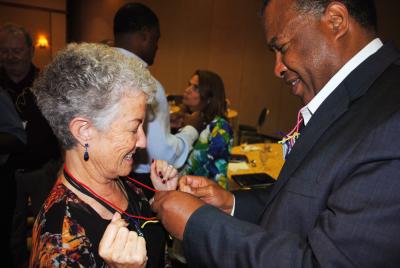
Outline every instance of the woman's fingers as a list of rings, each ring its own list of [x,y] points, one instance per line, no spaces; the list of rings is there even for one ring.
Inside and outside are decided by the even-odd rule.
[[[122,227],[126,227],[128,224],[122,219],[120,214],[116,212],[113,216],[111,223],[108,225],[104,233],[99,245],[99,255],[103,258],[109,257],[112,251],[112,246],[120,228]]]
[[[127,225],[128,225],[121,217],[117,212],[110,223],[107,227],[100,242],[99,249],[99,254],[110,267],[145,267],[147,260],[146,244],[144,238],[139,236],[136,232],[128,230]]]

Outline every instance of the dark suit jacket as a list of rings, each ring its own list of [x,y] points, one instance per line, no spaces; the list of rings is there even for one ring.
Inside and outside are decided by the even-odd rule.
[[[400,85],[400,53],[391,45],[385,45],[353,71],[320,106],[303,131],[288,158],[275,185],[270,193],[254,192],[235,193],[236,202],[235,219],[207,205],[199,209],[190,218],[184,233],[184,250],[190,267],[375,267],[400,267]]]

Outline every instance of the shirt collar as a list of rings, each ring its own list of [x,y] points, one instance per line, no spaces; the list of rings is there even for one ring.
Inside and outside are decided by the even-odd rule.
[[[300,110],[300,112],[302,115],[304,124],[307,125],[312,116],[324,101],[346,77],[364,61],[370,56],[383,46],[382,42],[378,37],[369,43],[346,63],[327,83],[309,103]]]
[[[116,47],[117,50],[119,51],[124,55],[130,57],[132,57],[137,59],[144,64],[144,67],[147,68],[148,66],[148,64],[143,60],[135,54],[130,51],[127,50],[123,48]]]

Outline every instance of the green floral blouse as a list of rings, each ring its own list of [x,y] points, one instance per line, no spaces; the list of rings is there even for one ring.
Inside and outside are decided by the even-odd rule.
[[[189,156],[187,161],[181,172],[182,175],[190,175],[205,176],[213,179],[221,186],[226,189],[229,189],[229,186],[227,176],[227,168],[230,156],[230,152],[233,141],[233,132],[227,120],[221,117],[217,116],[200,134],[199,138],[195,144],[193,149]]]

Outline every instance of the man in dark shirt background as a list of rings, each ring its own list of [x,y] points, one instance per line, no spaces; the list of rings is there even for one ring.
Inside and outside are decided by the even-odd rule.
[[[12,254],[7,254],[7,264],[12,261],[10,256],[14,256],[14,266],[21,267],[25,266],[29,255],[26,245],[26,240],[29,229],[26,224],[26,220],[29,215],[34,216],[28,207],[28,198],[37,203],[42,203],[32,199],[42,199],[50,189],[55,177],[47,175],[49,167],[54,170],[53,165],[57,165],[60,155],[60,151],[57,140],[47,122],[37,107],[35,98],[30,89],[40,70],[32,62],[34,54],[34,46],[31,35],[22,27],[12,24],[6,24],[0,27],[0,86],[10,98],[21,120],[27,139],[26,145],[21,148],[11,145],[16,150],[11,150],[6,162],[1,165],[0,178],[3,184],[2,204],[6,204],[8,230],[6,230],[8,240],[11,233],[11,248]],[[47,187],[34,192],[30,191],[36,185],[43,185],[44,181]],[[31,180],[30,173],[40,174]],[[1,120],[6,114],[0,114]]]

